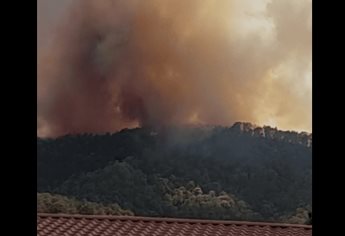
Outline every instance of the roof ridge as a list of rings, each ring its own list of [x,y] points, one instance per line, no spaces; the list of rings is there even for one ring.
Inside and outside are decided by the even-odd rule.
[[[120,220],[139,221],[144,221],[165,222],[178,223],[211,224],[236,225],[259,226],[264,226],[277,227],[286,228],[288,227],[293,228],[297,228],[312,229],[312,225],[290,224],[284,223],[256,222],[242,221],[220,220],[193,219],[174,218],[156,217],[132,216],[107,215],[90,215],[72,214],[50,213],[37,213],[37,217],[68,218],[73,218],[96,219]]]

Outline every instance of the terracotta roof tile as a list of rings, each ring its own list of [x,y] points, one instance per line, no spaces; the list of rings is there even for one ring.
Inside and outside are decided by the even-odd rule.
[[[38,213],[37,218],[37,236],[117,236],[209,236],[312,236],[312,226],[287,224],[246,222],[228,221],[198,220],[162,218],[115,216],[96,216],[76,215],[54,214],[48,214]]]

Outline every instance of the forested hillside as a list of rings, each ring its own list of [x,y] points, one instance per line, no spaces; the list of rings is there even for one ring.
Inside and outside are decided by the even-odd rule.
[[[267,221],[298,223],[307,223],[312,204],[311,193],[312,158],[310,134],[280,131],[269,127],[260,128],[247,123],[238,123],[231,127],[170,127],[159,129],[145,128],[129,129],[113,134],[95,135],[89,134],[64,136],[56,139],[37,139],[38,157],[38,192],[63,195],[74,201],[93,202],[95,207],[103,208],[112,204],[118,204],[119,209],[126,209],[136,215],[193,218],[244,220]],[[80,213],[79,208],[75,207],[74,212]],[[44,195],[50,197],[56,195]]]

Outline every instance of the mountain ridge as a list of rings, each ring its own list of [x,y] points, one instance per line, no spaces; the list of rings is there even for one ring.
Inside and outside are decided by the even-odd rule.
[[[198,124],[184,125],[180,125],[164,126],[156,128],[157,127],[148,127],[126,128],[121,130],[117,132],[110,133],[110,132],[99,134],[86,133],[74,134],[69,134],[55,138],[47,138],[37,137],[38,140],[54,140],[70,136],[80,136],[89,135],[93,136],[112,135],[129,131],[142,130],[149,132],[150,136],[165,135],[171,135],[175,131],[182,129],[186,130],[197,129],[201,129],[207,132],[211,132],[216,130],[223,129],[227,131],[240,133],[245,135],[249,135],[255,137],[259,137],[278,140],[286,142],[304,145],[308,147],[312,147],[312,134],[304,131],[299,132],[291,130],[281,130],[276,127],[272,127],[267,125],[261,126],[255,124],[250,122],[246,122],[238,121],[231,126],[211,125]]]
[[[69,135],[55,139],[37,139],[37,181],[38,192],[56,194],[83,201],[84,200],[105,205],[115,203],[122,207],[131,211],[136,215],[149,216],[191,217],[197,218],[259,220],[284,222],[303,218],[312,203],[311,195],[312,155],[311,145],[306,142],[308,135],[295,132],[282,131],[269,127],[260,128],[246,123],[237,123],[230,127],[208,126],[190,127],[171,127],[159,130],[149,127],[123,130],[117,133],[100,135],[89,134]],[[266,135],[260,135],[262,130]]]

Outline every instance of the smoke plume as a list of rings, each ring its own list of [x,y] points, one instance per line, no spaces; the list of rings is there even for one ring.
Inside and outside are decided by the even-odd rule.
[[[42,12],[39,21],[38,70],[38,136],[56,136],[68,133],[93,132],[112,132],[126,127],[143,126],[158,126],[176,124],[201,124],[230,125],[236,121],[249,121],[259,124],[275,125],[283,129],[306,130],[311,132],[311,0],[264,0],[258,1],[242,0],[190,0],[186,1],[166,0],[77,0],[68,2],[61,1],[58,14],[50,24]],[[51,1],[38,0],[39,11],[45,12]]]

